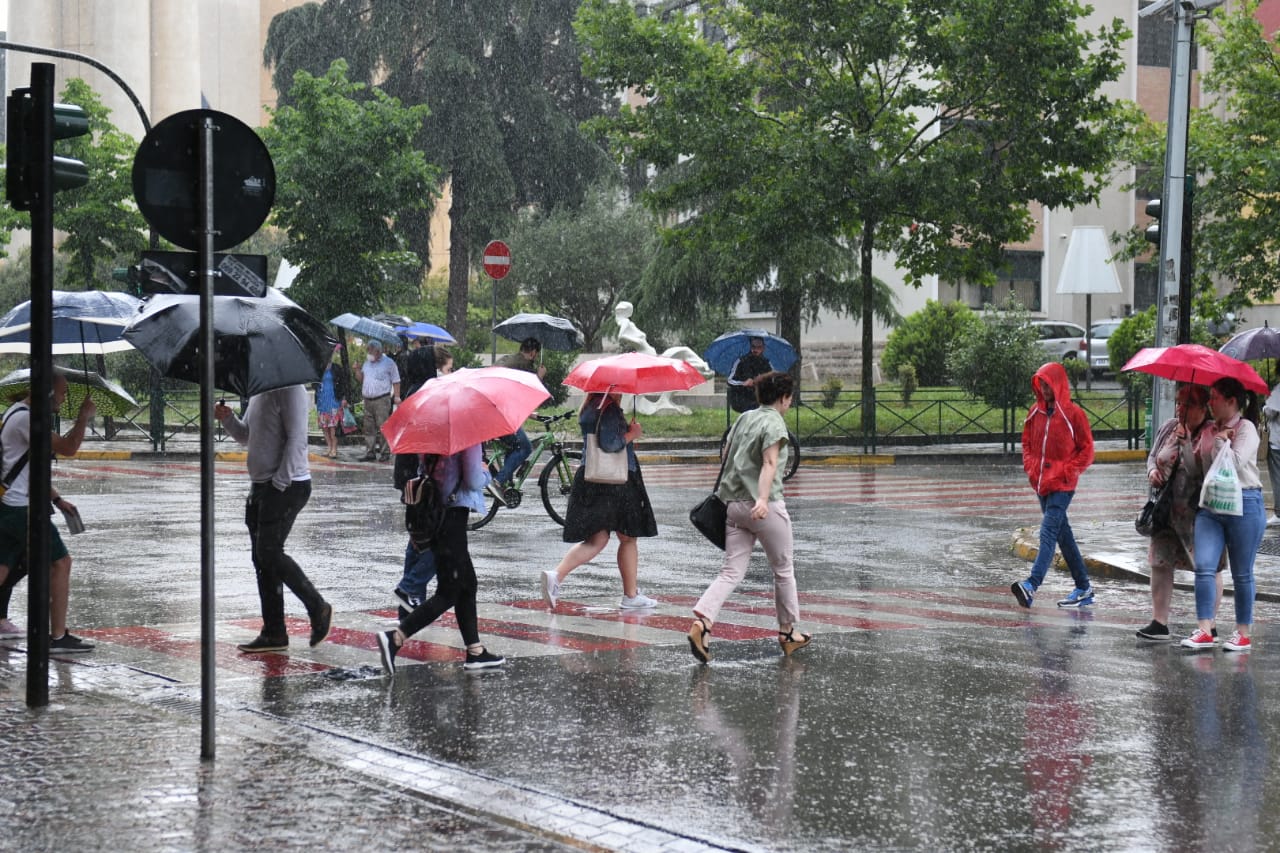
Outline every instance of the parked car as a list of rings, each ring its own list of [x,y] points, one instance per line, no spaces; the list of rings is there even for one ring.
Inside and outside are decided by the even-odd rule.
[[[1073,323],[1063,321],[1043,320],[1034,320],[1031,324],[1037,328],[1040,336],[1040,343],[1050,357],[1058,361],[1084,357],[1086,329]]]
[[[1123,320],[1113,319],[1096,323],[1090,327],[1089,352],[1089,364],[1094,376],[1098,376],[1111,372],[1109,357],[1108,339],[1121,323]]]

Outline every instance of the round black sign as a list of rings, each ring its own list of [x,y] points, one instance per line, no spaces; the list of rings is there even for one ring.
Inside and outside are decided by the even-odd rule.
[[[230,248],[254,234],[265,221],[275,198],[275,170],[267,148],[251,128],[233,116],[218,111],[201,109],[179,112],[164,119],[145,136],[133,161],[132,186],[139,210],[154,229],[167,240],[190,251],[198,251],[202,212],[199,208],[199,156],[205,118],[213,120],[212,156],[213,172],[212,214],[215,252]]]

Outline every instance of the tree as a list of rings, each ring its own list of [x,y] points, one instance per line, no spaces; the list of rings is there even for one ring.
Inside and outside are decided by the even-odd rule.
[[[272,221],[288,232],[290,240],[282,255],[301,269],[289,293],[293,299],[313,313],[326,317],[345,312],[372,313],[380,308],[383,300],[416,289],[419,260],[395,228],[396,221],[430,204],[439,172],[415,146],[428,110],[425,106],[406,107],[382,91],[347,80],[345,62],[337,59],[321,79],[299,70],[289,94],[294,105],[278,107],[262,134],[275,163],[278,185]]]
[[[1213,293],[1215,281],[1225,281],[1229,288],[1215,307],[1201,303],[1199,310],[1215,317],[1259,301],[1270,302],[1280,285],[1280,176],[1280,164],[1276,152],[1280,142],[1280,115],[1274,107],[1280,98],[1280,56],[1275,43],[1267,38],[1256,16],[1258,0],[1247,0],[1231,11],[1215,11],[1215,16],[1198,22],[1197,39],[1213,57],[1208,70],[1201,78],[1201,105],[1190,112],[1187,158],[1188,173],[1196,175],[1196,186],[1190,199],[1194,233],[1194,293],[1198,297]],[[1138,187],[1152,196],[1161,196],[1166,132],[1164,123],[1149,122],[1132,139],[1124,158],[1140,168]],[[1141,227],[1128,234],[1127,258],[1146,254],[1152,247],[1143,241]]]
[[[940,386],[948,383],[947,356],[958,340],[981,323],[981,319],[966,304],[958,302],[942,303],[928,299],[924,308],[909,316],[889,335],[881,360],[884,374],[889,377],[897,377],[900,366],[909,365],[913,367],[918,382],[925,386]]]
[[[582,207],[572,210],[564,207],[549,213],[532,213],[520,221],[511,238],[512,255],[520,260],[513,266],[509,278],[525,293],[529,294],[540,310],[572,320],[584,334],[587,351],[599,351],[604,324],[612,318],[613,306],[627,291],[635,291],[656,242],[656,226],[647,212],[622,200],[617,192],[603,185],[592,189]]]
[[[1022,306],[1010,299],[998,307],[987,305],[984,320],[961,334],[947,360],[948,369],[959,385],[972,395],[993,407],[1007,410],[1028,404],[1032,395],[1031,380],[1035,372],[1045,361],[1045,354],[1028,314]]]
[[[517,211],[532,204],[546,211],[579,204],[591,182],[613,168],[603,150],[578,131],[579,121],[602,112],[609,102],[600,88],[581,74],[577,43],[570,25],[579,0],[495,0],[461,3],[451,0],[330,0],[321,6],[310,4],[286,11],[272,20],[264,55],[281,92],[281,82],[298,67],[314,67],[340,56],[350,57],[354,79],[376,84],[407,104],[429,104],[432,110],[415,143],[441,165],[440,184],[447,184],[450,200],[450,252],[446,326],[456,338],[465,337],[470,268],[489,239],[503,235]],[[429,210],[422,209],[396,226],[425,264],[429,247]]]
[[[604,123],[617,154],[671,171],[669,180],[649,187],[643,198],[656,212],[683,217],[665,232],[666,240],[716,256],[715,263],[742,292],[766,269],[777,267],[784,307],[790,288],[802,287],[800,276],[788,275],[780,251],[801,238],[822,238],[847,247],[856,262],[862,323],[863,394],[872,400],[873,256],[889,252],[914,285],[929,273],[950,280],[991,278],[1005,244],[1025,240],[1032,232],[1029,203],[1066,208],[1095,201],[1112,157],[1112,145],[1125,127],[1124,112],[1099,89],[1122,71],[1120,46],[1128,34],[1119,20],[1090,35],[1077,27],[1085,8],[1071,0],[913,0],[802,2],[795,0],[712,0],[699,4],[706,24],[726,34],[723,42],[708,42],[685,14],[639,17],[630,2],[585,0],[577,20],[588,71],[615,89],[632,90],[647,100]]]

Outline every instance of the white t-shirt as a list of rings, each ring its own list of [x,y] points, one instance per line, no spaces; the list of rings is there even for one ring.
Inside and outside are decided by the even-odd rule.
[[[3,446],[1,477],[6,476],[25,454],[29,453],[30,441],[30,414],[28,406],[23,402],[11,407],[5,414],[0,439]],[[29,505],[29,477],[30,465],[26,464],[15,477],[0,501],[6,506],[25,507]]]

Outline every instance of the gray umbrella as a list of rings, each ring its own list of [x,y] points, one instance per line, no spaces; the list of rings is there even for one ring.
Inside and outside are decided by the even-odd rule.
[[[568,351],[580,349],[585,345],[584,336],[569,320],[541,313],[519,313],[493,327],[493,331],[510,340],[521,342],[529,338],[537,338],[544,348],[557,351]]]
[[[1219,348],[1220,352],[1242,361],[1251,361],[1280,358],[1280,330],[1269,327],[1264,320],[1264,326],[1243,331],[1235,335],[1226,343]]]
[[[344,313],[334,318],[329,322],[336,326],[367,338],[376,339],[386,344],[397,346],[401,343],[400,337],[393,327],[372,319],[349,313]]]
[[[317,381],[330,359],[335,342],[324,325],[272,287],[263,297],[235,296],[214,296],[215,387],[246,397],[277,388]],[[123,334],[163,375],[196,383],[200,379],[199,326],[199,296],[165,294],[154,296]]]

